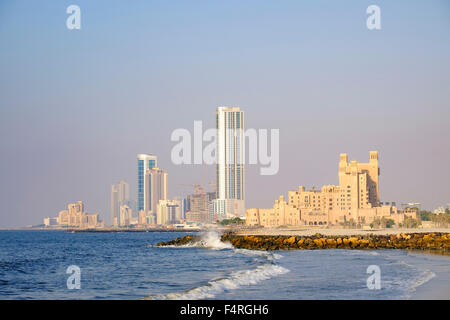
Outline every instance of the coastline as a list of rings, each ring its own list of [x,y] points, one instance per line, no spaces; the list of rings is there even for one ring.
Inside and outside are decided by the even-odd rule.
[[[416,251],[409,253],[413,255],[419,255],[424,258],[425,261],[428,260],[428,256],[435,262],[431,264],[427,264],[426,268],[430,270],[433,274],[433,277],[418,285],[415,289],[411,296],[410,300],[450,300],[450,258],[447,256],[439,257],[433,252],[425,252]]]
[[[273,236],[313,236],[317,233],[327,236],[353,236],[370,235],[368,234],[387,236],[399,234],[420,233],[450,233],[450,228],[396,229],[381,229],[373,230],[351,229],[340,229],[312,228],[308,229],[304,228],[279,228],[265,229],[262,228],[253,230],[237,230],[233,233],[237,235],[250,236],[260,235]],[[435,260],[442,260],[442,265],[427,265],[433,275],[432,277],[416,287],[411,295],[410,300],[450,300],[450,252],[446,252],[435,250],[419,250],[407,250],[410,255],[418,255],[426,259],[428,255]]]
[[[259,228],[257,229],[239,229],[231,230],[235,235],[252,236],[313,236],[318,233],[324,236],[348,236],[375,235],[385,236],[401,234],[424,233],[450,233],[450,228],[414,228],[406,229],[396,228],[374,229],[360,229],[328,228]]]

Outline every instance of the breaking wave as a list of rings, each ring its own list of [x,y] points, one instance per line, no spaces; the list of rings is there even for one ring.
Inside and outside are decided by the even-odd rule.
[[[256,267],[256,269],[238,271],[231,273],[229,277],[209,281],[206,285],[200,286],[186,291],[161,295],[152,295],[143,299],[156,300],[195,300],[213,298],[220,294],[230,290],[235,290],[240,288],[243,286],[253,285],[276,276],[289,272],[289,270],[280,266],[272,264],[267,264]]]
[[[195,300],[213,298],[227,291],[235,290],[244,286],[253,285],[277,276],[291,271],[275,264],[275,260],[281,259],[282,255],[271,252],[234,248],[230,243],[221,241],[219,233],[215,230],[209,230],[201,235],[200,240],[192,243],[178,246],[172,245],[163,248],[171,247],[184,248],[188,247],[205,248],[215,250],[222,250],[226,249],[231,250],[235,253],[260,258],[264,258],[263,264],[253,269],[236,271],[231,273],[228,277],[210,280],[207,284],[184,291],[180,292],[165,294],[156,294],[143,298],[149,300]]]

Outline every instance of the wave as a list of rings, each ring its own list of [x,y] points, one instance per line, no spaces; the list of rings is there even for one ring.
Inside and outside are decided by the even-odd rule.
[[[235,253],[250,256],[260,257],[265,259],[262,265],[250,270],[243,270],[232,272],[228,277],[211,280],[206,284],[195,288],[180,292],[165,294],[158,294],[149,296],[143,299],[156,300],[198,300],[202,299],[213,298],[220,294],[230,290],[234,290],[244,286],[253,285],[276,276],[289,272],[290,270],[275,264],[275,260],[281,259],[282,255],[271,252],[234,248],[230,243],[221,241],[219,233],[215,230],[209,230],[200,236],[200,240],[189,244],[165,246],[164,248],[170,247],[175,248],[188,248],[186,247],[205,248],[215,250],[231,250]]]
[[[152,295],[143,299],[154,300],[197,300],[210,298],[214,298],[218,295],[227,291],[239,289],[243,286],[253,285],[276,276],[289,272],[289,270],[280,266],[272,264],[267,264],[259,266],[255,269],[238,271],[231,273],[229,277],[209,281],[206,285],[200,286],[186,291],[161,295]]]
[[[157,245],[147,245],[147,247],[156,248],[203,248],[216,250],[231,249],[235,248],[230,243],[226,242],[222,242],[220,238],[219,233],[214,230],[210,230],[201,234],[199,241],[189,243],[180,245],[167,245],[160,247],[155,246]]]
[[[259,257],[263,257],[268,260],[272,261],[280,259],[282,255],[267,251],[254,250],[246,249],[239,249],[234,247],[231,243],[222,241],[219,234],[216,230],[212,229],[200,235],[200,240],[191,243],[180,245],[168,245],[161,247],[157,247],[153,245],[149,245],[148,247],[163,248],[203,248],[207,249],[218,250],[231,249],[236,253],[251,256]]]
[[[418,287],[419,287],[436,277],[436,274],[430,270],[426,268],[411,264],[405,261],[404,258],[407,258],[408,253],[406,253],[406,256],[399,257],[395,257],[388,255],[383,257],[387,260],[392,262],[390,264],[399,265],[409,269],[411,273],[412,277],[407,280],[399,279],[392,283],[392,285],[403,287],[404,294],[399,299],[410,299]]]
[[[417,287],[418,287],[426,283],[432,279],[436,276],[436,274],[430,270],[425,270],[422,275],[422,276],[417,279],[416,279],[410,284],[409,289],[410,292],[415,292]]]

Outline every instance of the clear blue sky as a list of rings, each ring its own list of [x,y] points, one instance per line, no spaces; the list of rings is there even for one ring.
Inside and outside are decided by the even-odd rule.
[[[169,196],[185,194],[191,190],[178,184],[205,183],[214,179],[214,168],[202,166],[174,166],[170,160],[170,133],[177,128],[193,129],[193,120],[202,120],[212,127],[215,109],[219,105],[241,106],[246,112],[247,128],[280,128],[280,172],[274,176],[259,176],[257,166],[247,167],[246,207],[269,207],[279,195],[303,185],[310,187],[337,183],[338,153],[347,152],[352,160],[367,161],[369,150],[379,150],[381,166],[380,187],[383,201],[418,201],[428,210],[450,202],[450,3],[446,1],[288,1],[282,0],[258,1],[18,1],[2,0],[0,4],[0,227],[14,227],[41,223],[43,216],[55,216],[71,201],[84,200],[89,212],[100,212],[103,218],[109,218],[109,186],[121,179],[129,180],[133,196],[136,190],[136,154],[151,153],[158,155],[160,166],[169,172]],[[366,27],[366,7],[372,4],[381,6],[382,30],[370,32]],[[75,3],[81,7],[81,30],[66,29],[66,7]]]

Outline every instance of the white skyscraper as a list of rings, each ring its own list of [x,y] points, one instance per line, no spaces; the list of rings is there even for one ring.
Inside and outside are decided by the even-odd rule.
[[[214,211],[217,219],[236,217],[243,217],[245,214],[245,199],[244,155],[245,151],[244,144],[245,140],[244,131],[244,112],[238,107],[218,107],[216,111],[217,147],[217,153],[216,178],[217,190],[216,192],[217,198],[214,202]]]

